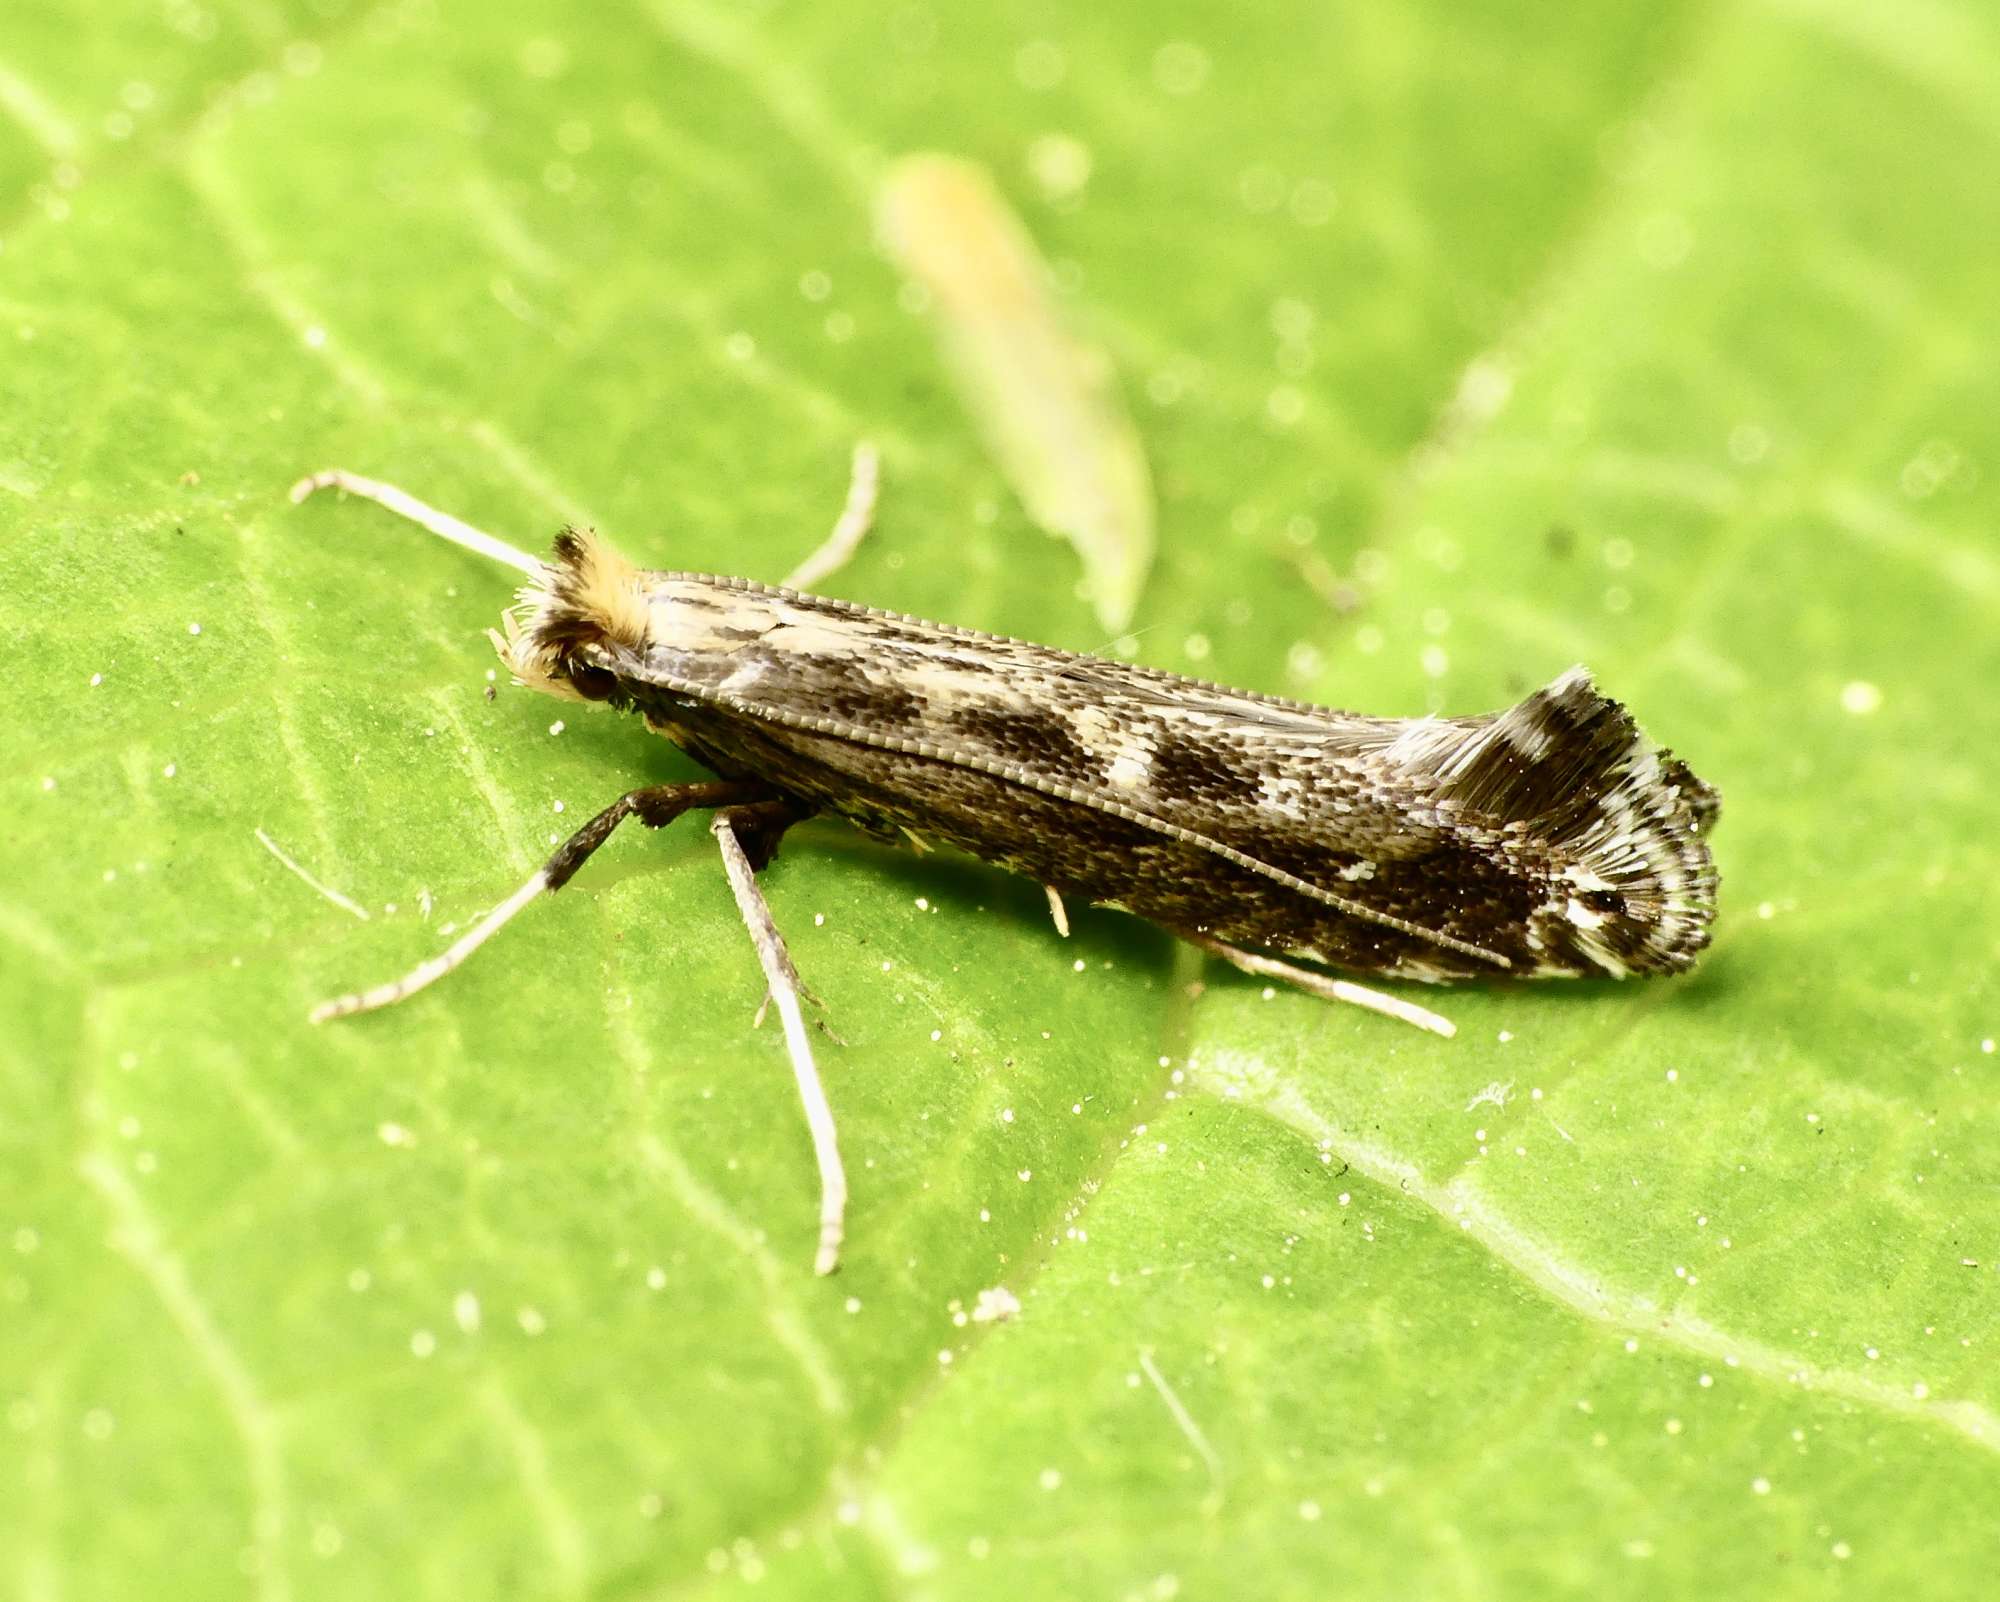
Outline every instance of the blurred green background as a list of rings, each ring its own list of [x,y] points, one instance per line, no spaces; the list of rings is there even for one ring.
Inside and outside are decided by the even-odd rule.
[[[2000,378],[1992,347],[2000,22],[1974,3],[1807,0],[1645,6],[264,3],[16,1],[0,19],[0,629],[8,642],[0,938],[0,1588],[23,1597],[1421,1598],[1982,1596],[2000,1555],[2000,1161],[1995,812]],[[1720,939],[1687,981],[1451,992],[1453,1043],[1208,970],[1140,924],[1089,913],[1060,941],[1032,884],[808,825],[767,878],[799,964],[849,1044],[822,1053],[855,1188],[844,1272],[812,1279],[813,1169],[775,1030],[749,1031],[760,982],[701,826],[621,839],[441,989],[385,1016],[311,1031],[309,1002],[398,970],[519,881],[556,832],[635,782],[693,771],[634,724],[484,684],[507,576],[354,502],[287,506],[289,481],[328,462],[382,475],[528,546],[588,521],[644,562],[778,578],[822,535],[862,435],[886,455],[879,529],[834,593],[1079,649],[1102,648],[1070,549],[1033,527],[978,443],[922,313],[871,241],[873,190],[887,161],[923,149],[983,163],[1034,233],[1078,326],[1114,360],[1158,486],[1160,549],[1131,647],[1157,665],[1382,713],[1490,710],[1579,659],[1724,793]],[[258,833],[370,915],[361,920],[285,869]],[[1011,1322],[970,1319],[991,1286],[1019,1297]]]

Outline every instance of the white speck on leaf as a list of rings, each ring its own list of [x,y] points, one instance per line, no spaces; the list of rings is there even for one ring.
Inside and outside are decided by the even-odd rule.
[[[1840,703],[1844,711],[1857,716],[1866,716],[1879,710],[1883,703],[1883,693],[1875,684],[1862,680],[1855,680],[1845,684],[1840,693]]]

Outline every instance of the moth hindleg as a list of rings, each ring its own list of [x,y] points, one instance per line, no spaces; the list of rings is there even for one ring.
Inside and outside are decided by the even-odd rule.
[[[1252,976],[1280,978],[1315,995],[1357,1005],[1448,1038],[1456,1034],[1456,1026],[1448,1019],[1401,998],[1286,961],[1233,946],[1205,935],[1178,931],[1187,940]]]

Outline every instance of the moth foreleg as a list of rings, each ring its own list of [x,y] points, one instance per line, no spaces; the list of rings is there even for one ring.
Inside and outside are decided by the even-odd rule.
[[[764,786],[736,780],[659,786],[629,791],[584,824],[525,882],[444,952],[425,961],[397,980],[318,1004],[308,1016],[313,1023],[392,1005],[422,989],[453,970],[540,894],[560,890],[625,819],[636,816],[651,827],[662,827],[687,810],[768,801],[771,793]]]
[[[820,1230],[814,1272],[825,1276],[835,1270],[843,1237],[847,1187],[839,1151],[835,1121],[816,1068],[800,1004],[802,985],[757,880],[755,868],[738,835],[739,826],[756,827],[758,807],[719,810],[711,823],[735,899],[763,970],[771,1002],[777,1009],[815,1153],[821,1185]]]
[[[1454,1036],[1457,1028],[1450,1020],[1406,1000],[1273,957],[1241,949],[1211,937],[1182,931],[1183,938],[1221,958],[1248,975],[1281,979],[1313,994],[1366,1008],[1448,1038]]]

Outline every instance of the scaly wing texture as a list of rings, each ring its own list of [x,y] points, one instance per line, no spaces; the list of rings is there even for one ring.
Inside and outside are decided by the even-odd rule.
[[[1702,835],[1714,811],[1713,793],[1647,742],[1628,715],[1577,669],[1505,713],[1470,718],[1399,720],[1360,716],[742,581],[633,570],[600,542],[566,535],[516,658],[535,683],[548,679],[542,664],[587,660],[633,685],[654,685],[730,712],[910,759],[866,764],[872,785],[897,789],[922,818],[931,761],[996,774],[1016,785],[1147,824],[1278,880],[1344,914],[1429,934],[1437,945],[1524,974],[1676,972],[1705,945],[1714,905],[1715,871]],[[1336,947],[1279,919],[1238,923],[1245,936],[1331,954]],[[1162,917],[1143,892],[1122,889],[1109,862],[1099,896]],[[1482,969],[1456,964],[1426,973],[1421,961],[1398,956],[1401,970],[1428,977]],[[1221,885],[1210,927],[1231,914]],[[817,799],[849,811],[838,784]],[[1185,853],[1155,871],[1187,872]]]

